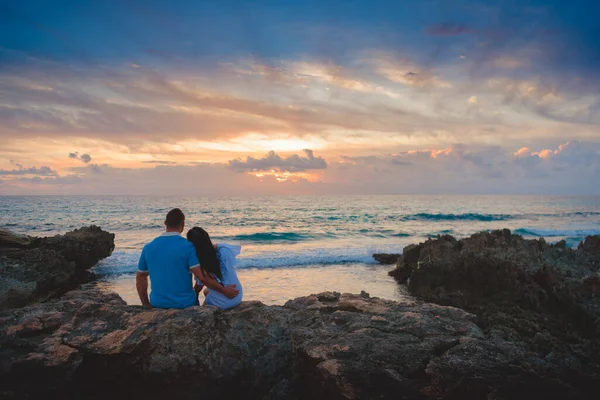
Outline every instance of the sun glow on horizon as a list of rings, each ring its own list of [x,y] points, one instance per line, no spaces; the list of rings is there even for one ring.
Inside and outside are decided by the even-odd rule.
[[[253,175],[261,180],[266,177],[273,177],[279,182],[297,182],[300,180],[304,180],[313,183],[321,181],[321,176],[315,173],[293,172],[295,173],[284,171],[286,172],[278,171],[273,169],[268,171],[250,172],[249,175]]]

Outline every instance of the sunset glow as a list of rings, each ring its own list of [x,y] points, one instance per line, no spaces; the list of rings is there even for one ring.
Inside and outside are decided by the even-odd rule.
[[[565,3],[534,1],[525,8],[498,2],[462,1],[448,5],[443,2],[393,2],[382,8],[360,1],[356,13],[340,2],[339,7],[323,7],[321,3],[237,6],[241,14],[231,14],[226,4],[146,5],[140,10],[121,2],[105,9],[100,4],[74,7],[64,2],[27,7],[16,1],[3,2],[0,16],[0,194],[114,194],[153,190],[147,181],[177,183],[191,194],[225,194],[214,183],[201,190],[191,183],[199,175],[206,182],[230,182],[240,194],[341,193],[596,193],[600,184],[600,84],[593,14]],[[96,15],[93,23],[80,16]],[[251,26],[251,35],[240,27]],[[368,21],[359,15],[372,13]],[[127,25],[118,16],[127,15]]]

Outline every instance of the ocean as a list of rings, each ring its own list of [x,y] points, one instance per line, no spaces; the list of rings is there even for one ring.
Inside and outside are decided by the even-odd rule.
[[[443,233],[462,238],[478,231],[507,228],[528,238],[542,237],[551,242],[566,240],[569,246],[575,246],[587,235],[600,234],[600,197],[508,196],[427,196],[221,197],[93,196],[0,196],[0,227],[31,235],[44,236],[59,234],[86,225],[94,224],[116,234],[116,249],[111,257],[100,262],[93,270],[102,278],[95,284],[106,290],[116,291],[130,304],[140,304],[135,291],[134,276],[142,246],[163,231],[165,214],[173,207],[180,207],[186,215],[186,229],[200,225],[211,234],[214,242],[242,244],[238,268],[246,300],[259,300],[269,304],[282,304],[289,299],[327,290],[356,293],[365,290],[373,296],[398,300],[407,296],[404,288],[397,284],[386,274],[393,266],[380,266],[373,261],[372,254],[377,252],[400,253],[403,247]]]

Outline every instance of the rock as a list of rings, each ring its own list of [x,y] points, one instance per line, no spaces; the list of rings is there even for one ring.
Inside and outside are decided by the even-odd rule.
[[[543,240],[527,240],[506,230],[476,233],[468,238],[457,240],[451,237],[442,237],[409,247],[404,252],[395,271],[390,272],[402,283],[407,282],[410,293],[425,301],[462,308],[476,315],[478,324],[490,336],[502,341],[519,342],[523,352],[529,352],[545,359],[551,355],[556,369],[562,371],[577,369],[574,365],[583,366],[587,374],[581,385],[599,381],[600,373],[600,356],[598,352],[600,332],[600,287],[598,255],[595,251],[596,238],[587,238],[577,250],[558,245],[549,245]],[[550,385],[551,390],[568,399],[563,391],[568,388]]]
[[[31,244],[31,238],[25,235],[18,234],[5,229],[0,229],[0,254],[1,254],[10,250],[19,249],[25,248]]]
[[[587,277],[583,279],[582,284],[588,295],[592,297],[596,296],[600,296],[600,274],[595,274]]]
[[[600,235],[596,235],[594,236],[590,236],[586,237],[584,241],[579,244],[578,249],[579,250],[588,253],[600,253]]]
[[[330,302],[339,300],[340,296],[340,292],[324,292],[317,295],[317,297],[320,302]]]
[[[566,249],[567,247],[566,241],[564,239],[550,246],[562,249]]]
[[[235,309],[224,311],[211,307],[194,307],[183,310],[158,310],[126,305],[118,296],[90,290],[69,292],[61,298],[23,308],[0,311],[0,398],[142,398],[146,399],[191,398],[199,395],[229,398],[276,399],[453,399],[467,398],[510,399],[553,398],[592,399],[596,394],[596,386],[590,385],[589,374],[581,364],[572,363],[566,368],[564,359],[529,351],[520,340],[508,341],[494,334],[487,335],[476,323],[476,316],[457,308],[409,301],[395,302],[358,295],[325,293],[292,300],[284,306],[266,306],[258,302],[244,302]],[[535,340],[546,352],[553,348],[552,338],[540,336]]]
[[[380,253],[376,254],[373,254],[373,258],[378,262],[383,265],[385,265],[396,264],[400,255],[401,254],[393,254]]]
[[[90,280],[94,276],[88,270],[100,260],[109,256],[114,248],[114,235],[104,231],[97,227],[91,226],[61,235],[45,238],[35,238],[19,235],[4,231],[0,234],[0,287],[0,309],[23,306],[38,301],[43,301],[72,289],[79,284]]]

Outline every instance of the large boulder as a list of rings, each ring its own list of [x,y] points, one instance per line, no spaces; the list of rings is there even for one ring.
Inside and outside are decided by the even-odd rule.
[[[597,246],[598,238],[589,237],[578,249],[567,248],[561,243],[552,246],[542,239],[527,240],[506,230],[482,232],[460,240],[447,236],[434,239],[408,247],[391,274],[402,283],[407,283],[410,293],[425,301],[462,308],[476,315],[478,324],[488,335],[494,335],[507,341],[521,341],[525,349],[535,353],[540,357],[552,357],[572,364],[585,365],[588,372],[595,376],[600,374],[600,284]]]
[[[578,250],[566,248],[560,244],[554,245],[546,243],[543,239],[527,240],[506,230],[477,233],[468,238],[458,240],[450,236],[442,236],[419,244],[406,247],[397,264],[397,268],[389,273],[401,283],[407,283],[412,293],[429,301],[440,303],[464,306],[471,304],[496,303],[505,301],[522,303],[534,307],[541,305],[550,297],[548,293],[541,293],[546,286],[552,290],[567,282],[580,281],[600,270],[594,249],[595,237],[588,237]]]
[[[79,284],[90,280],[94,276],[88,270],[100,260],[111,255],[114,248],[114,234],[109,233],[96,226],[89,226],[61,235],[44,238],[38,238],[15,234],[5,230],[0,233],[0,309],[23,306],[39,301],[43,301],[72,289]]]
[[[594,381],[581,365],[528,351],[522,342],[505,340],[497,335],[487,335],[475,322],[475,316],[457,308],[408,301],[398,303],[360,295],[325,293],[292,300],[284,306],[266,306],[258,302],[244,302],[234,310],[224,311],[211,307],[194,307],[183,310],[162,310],[128,306],[117,296],[93,291],[72,291],[58,299],[24,308],[0,312],[0,398],[71,398],[75,399],[140,398],[148,399],[212,397],[266,399],[522,399],[594,399],[598,381]]]

